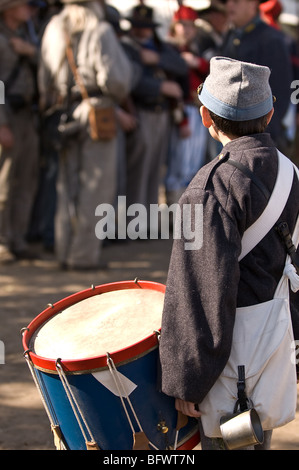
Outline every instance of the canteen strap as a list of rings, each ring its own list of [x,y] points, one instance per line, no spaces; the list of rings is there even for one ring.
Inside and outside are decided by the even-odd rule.
[[[238,395],[238,399],[236,402],[234,409],[235,414],[238,410],[242,412],[247,410],[251,408],[252,404],[251,400],[247,397],[246,391],[245,370],[245,366],[243,365],[238,365],[238,378],[237,385]]]
[[[237,384],[238,394],[238,400],[240,408],[241,411],[245,411],[248,407],[247,408],[247,403],[248,401],[245,389],[246,389],[245,378],[245,366],[243,365],[239,365],[238,368],[238,380]]]
[[[94,438],[86,420],[83,413],[80,408],[80,407],[69,384],[67,377],[62,366],[61,360],[60,358],[56,360],[56,369],[60,378],[68,399],[78,423],[83,436],[84,437],[87,450],[100,450],[100,449]],[[89,439],[88,440],[85,428],[89,435]]]

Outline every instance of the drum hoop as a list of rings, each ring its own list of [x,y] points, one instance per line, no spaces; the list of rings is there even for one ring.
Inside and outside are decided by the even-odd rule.
[[[24,329],[22,342],[25,352],[29,354],[32,362],[36,368],[44,372],[57,373],[56,368],[56,363],[57,359],[45,358],[34,353],[30,348],[30,340],[37,329],[53,316],[71,306],[81,301],[93,296],[104,293],[127,289],[147,289],[165,293],[165,285],[156,282],[135,280],[133,281],[123,281],[105,284],[90,288],[71,295],[59,301],[55,304],[48,304],[48,307],[43,311]],[[132,345],[127,348],[116,351],[110,354],[116,364],[121,365],[131,362],[148,353],[158,347],[158,338],[157,333],[153,331],[153,334]],[[62,363],[66,374],[80,374],[107,369],[107,359],[106,355],[102,355],[87,358],[70,360],[61,358]]]
[[[198,429],[192,429],[180,442],[179,440],[177,450],[189,450],[195,447],[200,441],[200,434]]]
[[[72,370],[65,369],[66,375],[79,375],[90,374],[101,371],[109,369],[107,365],[103,366],[92,368]],[[135,356],[125,360],[117,362],[117,366],[120,367],[130,363],[143,357],[152,352],[158,348],[158,343],[157,345]],[[35,368],[42,372],[54,374],[58,374],[57,370],[50,369],[45,368],[40,365],[37,360],[34,364]],[[78,362],[86,361],[89,365],[93,359],[106,359],[106,356],[99,356],[99,358],[89,358],[81,360],[78,360]],[[61,365],[68,367],[70,362],[74,363],[76,361],[61,360]],[[30,357],[32,361],[33,352],[29,351]],[[53,360],[56,365],[57,360]],[[113,358],[113,354],[109,355]],[[47,359],[44,360],[47,361]]]

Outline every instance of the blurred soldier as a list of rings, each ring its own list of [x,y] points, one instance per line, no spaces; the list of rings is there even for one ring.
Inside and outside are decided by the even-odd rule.
[[[116,167],[117,159],[116,136],[108,140],[93,140],[90,135],[89,118],[90,103],[104,107],[113,107],[124,99],[130,91],[132,72],[130,63],[122,49],[111,25],[105,21],[103,8],[98,1],[88,2],[74,3],[66,1],[63,9],[60,14],[52,18],[45,30],[42,42],[39,81],[42,106],[65,104],[68,112],[71,116],[74,132],[70,139],[61,146],[57,189],[58,193],[55,235],[55,243],[58,259],[62,266],[69,269],[98,269],[100,262],[101,241],[96,238],[95,231],[96,222],[95,211],[98,205],[105,203],[113,204],[116,190]],[[66,53],[66,44],[69,38],[76,67],[88,94],[89,98],[83,97],[80,88],[69,65]],[[51,103],[47,102],[50,96]]]
[[[25,24],[29,19],[31,10],[24,0],[0,0],[0,52],[1,56],[0,77],[5,86],[5,104],[0,104],[0,263],[8,262],[18,258],[26,258],[31,256],[25,240],[38,180],[38,140],[32,112],[32,103],[36,93],[35,80],[36,47],[30,42],[26,33]]]
[[[193,8],[185,6],[181,6],[174,14],[170,28],[169,35],[169,41],[175,46],[186,63],[188,70],[188,92],[184,100],[184,117],[181,121],[174,125],[172,130],[168,155],[167,173],[165,181],[167,204],[176,203],[196,173],[206,162],[206,157],[208,137],[208,132],[201,122],[201,118],[198,112],[198,101],[196,93],[197,88],[203,81],[209,70],[209,61],[204,58],[205,47],[207,47],[207,41],[202,40],[203,36],[196,25],[198,18],[198,14]]]
[[[134,7],[132,14],[128,19],[132,26],[129,35],[123,38],[122,43],[133,63],[137,63],[142,68],[142,77],[132,91],[131,95],[137,112],[139,127],[127,137],[127,205],[136,203],[143,204],[149,216],[151,204],[157,204],[162,165],[166,163],[169,135],[170,137],[171,110],[181,103],[183,98],[183,90],[179,83],[187,77],[188,69],[184,60],[173,46],[160,39],[156,30],[158,25],[155,21],[153,15],[153,9],[142,4]],[[139,232],[140,238],[147,238],[149,220],[143,220]]]
[[[282,33],[265,23],[261,18],[259,12],[260,0],[226,0],[228,19],[232,26],[228,32],[220,52],[221,55],[235,59],[260,65],[268,66],[271,70],[270,83],[274,96],[278,98],[274,106],[274,115],[269,126],[269,131],[274,142],[282,152],[287,151],[286,145],[287,145],[285,132],[283,122],[290,105],[291,85],[293,78],[293,73],[290,53],[284,37]]]
[[[211,0],[209,4],[203,4],[201,8],[197,10],[198,15],[199,17],[196,23],[198,27],[202,42],[205,44],[204,57],[207,60],[217,55],[218,51],[222,44],[224,36],[227,30],[228,25],[226,8],[222,1],[215,0]]]
[[[32,112],[32,104],[36,92],[34,70],[37,51],[35,46],[29,42],[24,25],[29,20],[31,10],[24,0],[0,0],[0,52],[1,56],[0,71],[0,79],[5,85],[5,104],[0,104],[0,263],[8,262],[17,258],[26,258],[31,256],[25,240],[38,180],[38,140]]]

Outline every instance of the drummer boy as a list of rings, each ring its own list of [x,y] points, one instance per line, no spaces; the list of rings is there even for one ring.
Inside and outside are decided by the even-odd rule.
[[[277,150],[266,128],[274,112],[272,91],[269,84],[270,68],[222,57],[213,57],[210,63],[210,73],[198,93],[201,104],[200,112],[204,126],[208,128],[211,136],[224,146],[219,156],[200,169],[179,201],[180,206],[203,204],[203,242],[201,248],[196,250],[184,250],[184,238],[174,240],[168,276],[162,322],[160,346],[160,353],[162,372],[162,392],[176,398],[176,407],[185,414],[199,419],[202,449],[223,449],[223,442],[219,435],[206,437],[201,418],[201,405],[223,370],[230,355],[236,308],[266,302],[272,299],[283,270],[286,256],[285,249],[276,231],[272,229],[254,249],[239,262],[242,236],[247,228],[260,216],[267,204],[267,197],[248,175],[235,166],[228,164],[228,159],[250,170],[271,195],[276,180],[278,169],[278,159]],[[299,182],[295,175],[290,195],[282,215],[292,234],[299,209]],[[299,305],[298,293],[291,296],[291,307],[295,340],[299,338]],[[272,429],[264,432],[264,442],[259,448],[270,449]]]

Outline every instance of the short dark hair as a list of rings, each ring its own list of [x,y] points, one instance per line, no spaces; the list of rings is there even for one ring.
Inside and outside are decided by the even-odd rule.
[[[267,126],[267,121],[268,115],[263,116],[252,120],[242,121],[233,121],[220,117],[214,113],[209,110],[211,118],[218,129],[227,135],[232,135],[237,137],[264,132]]]

